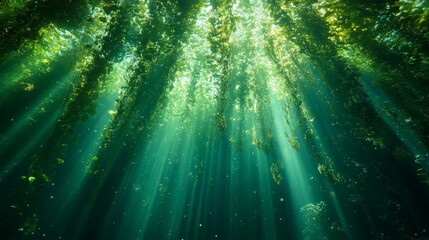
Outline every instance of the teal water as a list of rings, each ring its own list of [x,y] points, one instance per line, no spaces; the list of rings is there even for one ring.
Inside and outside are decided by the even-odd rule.
[[[370,1],[334,0],[82,0],[70,1],[48,0],[1,0],[0,6],[0,232],[3,239],[308,239],[429,239],[429,21],[429,4],[427,0]]]

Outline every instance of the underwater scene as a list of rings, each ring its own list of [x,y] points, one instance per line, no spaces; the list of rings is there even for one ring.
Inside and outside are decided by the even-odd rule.
[[[386,239],[429,240],[429,0],[0,0],[0,239],[93,239],[206,240],[210,239],[241,240],[335,240]]]

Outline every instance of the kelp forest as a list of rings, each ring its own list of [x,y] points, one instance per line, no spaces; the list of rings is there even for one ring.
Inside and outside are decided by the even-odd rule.
[[[429,0],[0,0],[0,234],[2,239],[108,239],[191,240],[195,239],[256,240],[298,240],[389,239],[420,240],[429,239]]]

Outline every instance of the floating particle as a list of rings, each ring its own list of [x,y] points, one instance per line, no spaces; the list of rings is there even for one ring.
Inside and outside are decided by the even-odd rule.
[[[24,90],[26,91],[30,91],[34,90],[35,87],[34,84],[26,83],[22,83],[23,87]]]

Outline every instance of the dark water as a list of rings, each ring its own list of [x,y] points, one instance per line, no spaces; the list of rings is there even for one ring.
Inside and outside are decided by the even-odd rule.
[[[5,239],[429,239],[429,4],[428,0],[370,1],[332,0],[212,0],[202,1],[118,0],[64,1],[2,0],[0,6],[0,234]]]

